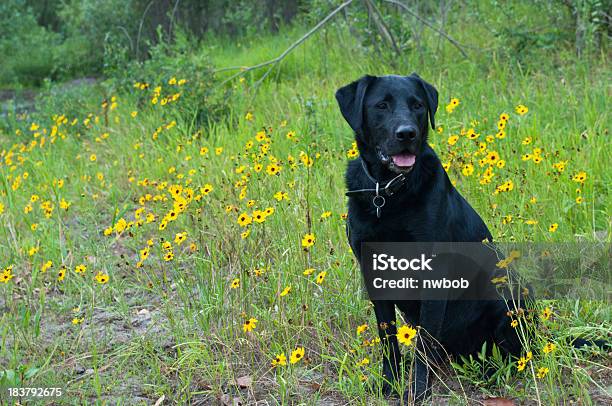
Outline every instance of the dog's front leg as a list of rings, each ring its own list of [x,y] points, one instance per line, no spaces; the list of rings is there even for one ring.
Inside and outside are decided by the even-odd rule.
[[[382,373],[384,381],[383,384],[383,393],[388,396],[393,390],[392,385],[396,382],[399,377],[401,359],[401,355],[398,344],[397,335],[395,307],[395,303],[391,301],[372,301],[376,315],[378,331],[382,346],[383,366]]]
[[[447,300],[431,300],[422,302],[420,313],[419,322],[421,328],[417,342],[412,383],[410,389],[405,392],[404,399],[409,405],[413,401],[423,400],[429,396],[431,387],[430,374],[431,368],[430,363],[435,363],[439,355],[439,340],[443,326],[446,310]]]

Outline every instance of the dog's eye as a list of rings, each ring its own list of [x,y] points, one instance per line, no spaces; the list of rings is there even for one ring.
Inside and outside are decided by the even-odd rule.
[[[384,110],[388,108],[389,106],[387,102],[380,102],[378,103],[374,106],[378,109]]]
[[[419,102],[416,102],[413,106],[414,109],[419,110],[423,108],[424,107],[423,103]]]

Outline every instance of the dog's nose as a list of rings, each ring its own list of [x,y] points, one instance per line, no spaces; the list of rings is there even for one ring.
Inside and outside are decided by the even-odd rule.
[[[417,130],[414,126],[408,125],[399,126],[395,133],[396,137],[399,141],[409,140],[413,140],[416,138],[417,134]]]

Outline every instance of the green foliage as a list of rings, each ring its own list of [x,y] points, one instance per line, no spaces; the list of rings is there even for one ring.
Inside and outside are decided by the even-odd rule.
[[[50,76],[54,72],[53,55],[53,49],[57,44],[59,36],[38,25],[36,20],[30,9],[26,8],[24,0],[12,0],[0,3],[0,54],[2,58],[0,65],[0,81],[4,82],[40,85],[43,79]]]
[[[40,369],[36,367],[24,365],[19,365],[16,369],[12,369],[0,370],[0,389],[6,392],[6,388],[13,387],[19,387],[26,383],[33,378],[38,373]]]
[[[137,1],[107,0],[103,1],[87,0],[73,0],[65,3],[58,13],[62,22],[63,32],[66,38],[82,38],[89,42],[88,51],[90,52],[89,59],[96,62],[99,70],[104,54],[103,44],[111,37],[114,44],[121,44],[122,46],[133,47],[138,30],[137,7]]]
[[[465,380],[466,383],[470,383],[479,387],[490,389],[502,387],[507,382],[511,382],[513,364],[508,362],[508,359],[502,355],[498,347],[494,345],[489,354],[485,342],[480,351],[475,357],[471,355],[467,356],[461,356],[461,362],[452,362],[452,366],[457,373],[459,378]]]
[[[574,20],[573,26],[575,34],[575,45],[578,56],[584,52],[591,53],[598,50],[607,48],[609,36],[609,29],[612,19],[609,14],[611,5],[609,1],[603,0],[572,0],[564,2],[569,9]]]
[[[232,93],[232,88],[219,89],[207,53],[193,53],[199,46],[198,42],[191,37],[189,33],[181,29],[176,29],[174,39],[171,43],[163,38],[164,34],[162,29],[158,27],[158,39],[155,44],[150,44],[150,57],[142,62],[130,59],[125,49],[108,42],[106,49],[106,59],[105,72],[109,80],[105,81],[110,94],[118,89],[130,88],[135,81],[151,84],[166,84],[173,78],[184,79],[188,78],[190,85],[181,93],[182,107],[173,111],[171,119],[175,119],[189,128],[196,128],[209,125],[226,117],[229,113],[229,99]],[[141,97],[141,104],[146,105],[151,103],[151,97],[145,98]]]
[[[53,58],[55,79],[64,80],[74,78],[78,78],[82,76],[95,76],[99,73],[100,69],[99,65],[100,61],[92,57],[91,41],[86,36],[71,36],[67,38],[53,50]]]
[[[298,12],[298,0],[282,2],[267,0],[262,8],[261,3],[244,0],[238,1],[223,0],[167,2],[153,2],[146,0],[68,0],[64,2],[35,2],[24,0],[8,0],[0,3],[0,54],[5,57],[0,69],[0,83],[7,85],[41,86],[45,78],[59,81],[80,76],[97,76],[110,73],[123,62],[130,60],[142,61],[150,57],[154,47],[161,38],[170,44],[181,35],[181,26],[191,37],[201,38],[208,33],[236,37],[276,29],[283,23],[288,23]]]
[[[76,80],[70,84],[59,86],[53,86],[47,82],[46,84],[47,88],[38,95],[35,102],[38,110],[43,114],[50,111],[62,112],[62,113],[70,116],[85,115],[91,110],[91,105],[100,104],[100,100],[104,99],[106,93],[104,88],[93,80],[83,79],[81,80]]]
[[[82,76],[112,75],[129,61],[142,61],[150,58],[160,40],[172,45],[184,33],[198,40],[215,36],[245,41],[290,23],[313,26],[339,4],[328,0],[266,0],[261,2],[225,0],[185,0],[178,2],[168,2],[140,0],[68,0],[64,2],[39,2],[24,0],[7,0],[0,5],[0,53],[7,59],[0,67],[0,79],[4,84],[40,86],[45,78],[59,81]],[[394,5],[381,0],[374,0],[370,3],[355,1],[336,18],[336,26],[350,27],[351,35],[357,37],[363,47],[372,50],[376,57],[395,67],[414,62],[405,60],[405,53],[416,50],[420,59],[426,54],[438,54],[445,39],[426,36],[431,29],[422,23],[422,19],[454,36],[449,27],[462,21],[460,16],[468,15],[472,24],[469,31],[474,38],[482,35],[496,39],[489,50],[511,58],[525,66],[538,66],[537,55],[544,50],[552,52],[571,44],[579,55],[607,49],[609,18],[604,0],[539,0],[535,2],[522,0],[482,2],[419,2],[407,5],[419,18]],[[463,43],[472,47],[469,36]]]

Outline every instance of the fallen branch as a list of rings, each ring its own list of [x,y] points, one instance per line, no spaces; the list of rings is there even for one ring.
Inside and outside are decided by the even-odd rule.
[[[366,5],[370,13],[373,17],[374,21],[378,28],[381,34],[392,47],[398,56],[402,54],[390,30],[384,21],[384,19],[379,9],[373,4],[371,0],[365,0]]]
[[[440,35],[447,39],[451,44],[455,46],[466,59],[469,59],[469,57],[463,48],[458,42],[443,31],[434,26],[434,25],[409,8],[409,7],[397,0],[384,0],[385,2],[393,4],[398,6],[402,8],[406,12],[414,17],[421,22],[426,26],[435,31]]]
[[[139,47],[142,29],[143,27],[145,17],[148,12],[150,7],[153,5],[154,1],[155,0],[151,0],[151,1],[147,6],[144,11],[140,21],[136,42],[136,59],[138,62],[139,58]]]
[[[213,71],[216,73],[226,71],[236,70],[239,69],[240,71],[232,75],[218,85],[221,86],[234,79],[245,74],[250,71],[264,67],[270,66],[268,70],[258,81],[258,84],[267,77],[276,64],[280,63],[288,54],[300,45],[322,27],[338,13],[353,2],[353,0],[347,0],[324,18],[298,40],[292,44],[276,58],[251,66],[240,66],[223,68]]]

